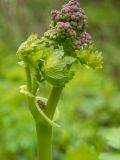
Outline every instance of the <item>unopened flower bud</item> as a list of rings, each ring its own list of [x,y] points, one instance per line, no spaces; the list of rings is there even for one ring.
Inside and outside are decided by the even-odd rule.
[[[71,39],[72,44],[73,46],[71,47],[78,48],[76,47],[80,48],[84,43],[89,44],[92,42],[91,37],[88,33],[84,32],[86,30],[87,24],[87,15],[86,17],[85,12],[80,6],[80,5],[77,0],[70,0],[68,3],[62,6],[61,10],[56,10],[52,12],[52,21],[50,27],[50,31],[49,29],[45,35],[44,35],[46,38],[54,40],[57,45],[61,45],[61,40]]]

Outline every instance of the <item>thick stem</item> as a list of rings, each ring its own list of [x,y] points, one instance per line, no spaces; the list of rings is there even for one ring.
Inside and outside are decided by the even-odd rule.
[[[37,140],[38,160],[52,160],[52,126],[50,126],[46,120],[44,121],[40,121],[40,115],[37,109],[34,105],[34,99],[32,99],[29,97],[28,96],[28,101],[30,110],[34,118],[36,124]],[[60,87],[55,87],[55,85],[52,89],[50,96],[48,100],[47,107],[46,105],[45,111],[46,115],[51,119],[53,118],[56,108],[58,102],[62,91],[62,88]],[[26,68],[27,84],[28,91],[35,95],[36,94],[37,86],[33,81],[33,83],[32,85],[31,78],[30,70],[29,66],[26,66]]]
[[[41,123],[37,122],[39,123],[36,123],[37,138],[38,148],[38,160],[52,160],[52,128],[47,122],[43,123],[39,122]],[[62,88],[58,87],[53,87],[53,88],[51,92],[50,96],[48,100],[47,106],[45,112],[46,110],[46,115],[51,119],[52,119],[57,105],[62,91]]]
[[[63,88],[62,87],[58,87],[54,86],[52,89],[50,96],[48,100],[47,106],[45,111],[47,116],[51,119],[53,118],[56,108],[57,105],[61,94]]]
[[[37,144],[38,157],[38,160],[52,160],[52,127],[47,124],[36,123],[37,140],[37,142],[38,146]]]

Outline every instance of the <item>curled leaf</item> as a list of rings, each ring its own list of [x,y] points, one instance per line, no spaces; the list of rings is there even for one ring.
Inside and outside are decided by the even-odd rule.
[[[103,61],[102,52],[95,51],[92,49],[94,48],[90,46],[89,48],[78,50],[76,50],[76,53],[77,57],[81,64],[94,69],[101,69],[103,64]]]
[[[34,35],[30,35],[26,41],[21,44],[17,52],[18,59],[21,61],[25,59],[24,58],[28,55],[26,54],[30,54],[32,52],[36,52],[37,50],[38,45],[40,42],[39,38],[38,40],[38,35],[36,34],[32,34]]]

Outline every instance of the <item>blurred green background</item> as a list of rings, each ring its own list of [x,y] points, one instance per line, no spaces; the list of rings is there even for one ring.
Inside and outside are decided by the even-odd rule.
[[[60,129],[54,129],[54,140],[53,144],[54,148],[53,155],[54,153],[54,160],[120,160],[120,0],[80,0],[81,7],[84,8],[88,17],[88,30],[92,36],[97,49],[103,52],[104,60],[104,66],[102,71],[96,71],[80,68],[74,78],[64,90],[59,104],[60,114],[59,122],[63,127]],[[62,0],[0,0],[0,97],[0,160],[31,160],[36,159],[36,141],[34,123],[31,115],[27,107],[27,101],[25,96],[19,94],[19,86],[26,82],[24,71],[17,64],[16,51],[22,41],[23,41],[32,33],[38,33],[41,37],[48,28],[50,20],[50,13],[52,9],[59,9],[63,3],[68,1]],[[42,92],[44,93],[47,89],[43,86]]]

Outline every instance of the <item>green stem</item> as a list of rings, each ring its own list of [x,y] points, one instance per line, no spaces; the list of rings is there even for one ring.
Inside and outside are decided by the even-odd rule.
[[[30,110],[34,118],[36,124],[37,140],[38,160],[52,160],[52,127],[50,126],[46,120],[42,121],[40,119],[40,115],[34,103],[34,99],[28,97],[28,101]],[[48,100],[47,107],[46,105],[45,111],[46,115],[51,119],[53,118],[56,108],[58,102],[62,91],[62,88],[60,87],[55,87],[55,85],[52,89],[50,96]],[[37,87],[38,87],[34,81],[34,79],[32,84],[31,79],[30,69],[28,65],[27,65],[25,69],[26,71],[27,81],[27,85],[28,91],[35,95],[36,93]]]
[[[38,149],[38,160],[52,160],[52,127],[45,121],[44,123],[38,122],[36,124],[37,137]],[[62,91],[62,88],[60,87],[53,87],[49,98],[48,101],[47,106],[45,112],[47,116],[51,119],[52,119],[57,105]]]
[[[52,127],[47,124],[36,123],[37,140],[37,144],[38,144],[37,148],[38,154],[38,160],[52,160]]]
[[[29,93],[31,90],[31,78],[30,69],[28,65],[26,64],[25,68],[27,81],[27,86]]]
[[[31,112],[35,120],[38,120],[39,117],[39,113],[36,107],[35,106],[34,102],[34,98],[28,97],[28,105]],[[26,64],[25,68],[27,80],[27,87],[28,91],[32,93],[32,85],[31,78],[30,69],[29,65]],[[34,90],[33,88],[34,92],[33,94],[35,94],[35,88]]]
[[[47,116],[51,119],[53,118],[56,108],[57,105],[61,94],[63,88],[62,87],[58,87],[54,86],[52,89],[50,96],[48,100],[47,106],[45,111]]]

